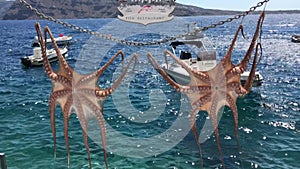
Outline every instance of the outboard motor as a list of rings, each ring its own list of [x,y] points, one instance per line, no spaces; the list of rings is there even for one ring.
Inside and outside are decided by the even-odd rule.
[[[24,67],[28,68],[26,67],[31,67],[31,62],[29,58],[27,57],[23,57],[22,59],[21,57],[21,62],[24,66]]]

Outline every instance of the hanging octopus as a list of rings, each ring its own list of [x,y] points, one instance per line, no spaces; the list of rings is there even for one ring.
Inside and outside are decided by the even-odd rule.
[[[258,50],[261,49],[261,45],[258,41],[258,39],[261,35],[262,24],[265,16],[265,12],[262,12],[259,18],[255,32],[250,45],[241,63],[234,65],[231,60],[231,55],[240,30],[243,34],[243,26],[240,25],[235,34],[228,51],[222,60],[212,69],[208,71],[196,71],[184,62],[180,60],[169,51],[165,50],[164,55],[165,57],[170,56],[188,72],[191,79],[189,84],[185,85],[181,85],[177,83],[171,78],[167,74],[159,65],[150,52],[147,56],[150,62],[153,66],[174,89],[187,95],[190,101],[191,106],[190,119],[190,123],[198,148],[200,160],[200,168],[203,165],[201,147],[200,148],[199,138],[196,126],[196,117],[199,111],[206,111],[211,120],[213,127],[223,168],[225,168],[220,142],[218,128],[218,122],[219,110],[224,106],[228,106],[233,113],[235,136],[239,147],[238,136],[238,112],[236,104],[236,101],[239,96],[243,96],[251,90],[256,68],[258,55]],[[242,73],[246,70],[254,48],[256,49],[250,74],[244,86],[241,83],[240,78]]]
[[[82,75],[74,71],[68,64],[61,54],[49,28],[45,26],[44,33],[45,38],[43,38],[41,28],[38,22],[35,26],[38,36],[41,48],[45,71],[52,82],[52,92],[49,99],[49,107],[51,124],[54,143],[54,159],[56,156],[56,139],[55,116],[55,108],[57,103],[61,106],[63,115],[64,127],[64,138],[66,143],[66,147],[68,155],[68,168],[70,165],[70,152],[68,138],[68,123],[71,113],[74,111],[78,118],[81,124],[84,141],[84,144],[88,154],[89,165],[91,169],[91,161],[90,152],[88,144],[87,128],[88,126],[88,116],[93,115],[98,122],[101,131],[102,143],[104,154],[104,158],[106,169],[108,166],[106,151],[106,131],[105,120],[103,114],[103,104],[105,100],[120,84],[133,60],[135,61],[133,67],[134,69],[137,59],[137,55],[133,54],[128,63],[121,74],[111,87],[106,89],[102,89],[97,86],[97,82],[99,77],[104,71],[118,56],[122,56],[122,63],[124,59],[124,55],[122,51],[118,51],[104,66],[92,73],[87,75]],[[56,72],[53,71],[46,54],[46,45],[47,33],[49,34],[57,54],[59,61],[59,70]]]

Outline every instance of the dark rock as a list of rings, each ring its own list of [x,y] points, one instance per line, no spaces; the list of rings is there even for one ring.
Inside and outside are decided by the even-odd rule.
[[[0,1],[0,19],[3,18],[3,17],[7,12],[9,10],[13,3],[13,1]]]

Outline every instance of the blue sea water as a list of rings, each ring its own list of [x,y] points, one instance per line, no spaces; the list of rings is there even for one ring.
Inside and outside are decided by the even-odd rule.
[[[262,43],[263,49],[263,54],[258,65],[258,69],[264,78],[263,86],[254,89],[246,96],[238,99],[237,104],[239,115],[239,138],[241,153],[239,153],[234,135],[233,120],[230,110],[226,108],[220,121],[219,128],[222,149],[226,168],[280,168],[289,169],[300,168],[300,72],[300,44],[292,43],[290,39],[292,34],[300,34],[300,14],[267,15],[263,27]],[[32,53],[31,44],[36,33],[34,27],[35,20],[0,21],[0,52],[2,59],[0,59],[0,153],[5,153],[8,169],[16,169],[67,168],[67,154],[63,137],[63,119],[60,106],[56,110],[57,146],[57,158],[53,158],[53,143],[47,101],[51,92],[51,84],[42,67],[26,69],[21,66],[20,58]],[[181,95],[175,91],[148,65],[146,60],[141,57],[138,63],[138,70],[130,81],[127,94],[132,107],[125,105],[125,109],[133,108],[141,112],[156,113],[155,108],[151,107],[152,101],[148,98],[153,89],[161,89],[166,99],[164,110],[157,118],[148,122],[138,123],[131,117],[121,113],[113,97],[109,97],[104,104],[104,112],[107,125],[129,137],[136,138],[145,138],[154,136],[168,130],[179,116],[180,112]],[[114,142],[123,151],[122,155],[112,149],[108,153],[109,168],[137,168],[141,169],[158,168],[200,168],[199,155],[193,135],[189,133],[173,147],[161,153],[141,158],[136,158],[138,151],[131,148],[142,149],[143,143],[127,147],[121,137],[114,137],[108,133],[108,146]],[[59,33],[72,34],[75,42],[69,47],[69,55],[66,59],[71,66],[79,68],[84,67],[84,72],[90,72],[98,68],[117,50],[121,49],[125,51],[127,61],[131,54],[141,49],[119,44],[115,44],[108,52],[104,51],[105,44],[90,47],[97,51],[103,52],[105,56],[92,56],[103,61],[94,65],[95,60],[87,59],[83,56],[93,53],[93,50],[83,50],[83,48],[91,46],[93,37],[87,34],[78,32],[47,21],[40,21],[43,26],[48,25],[56,37]],[[71,152],[71,163],[70,168],[88,168],[87,154],[83,142],[80,125],[74,113],[70,121],[69,135]],[[224,56],[240,21],[235,21],[204,32],[218,50],[218,61]],[[121,34],[119,30],[141,28],[141,26],[127,28],[125,24],[120,24],[110,28],[110,24],[116,19],[82,19],[65,21],[96,31],[108,25],[104,30],[108,34],[112,35]],[[244,55],[256,25],[258,15],[252,15],[245,18],[243,22],[247,39],[239,38],[233,54],[233,62],[238,63]],[[203,155],[203,168],[221,168],[221,163],[215,138],[213,134],[206,141],[201,144]],[[164,32],[176,35],[185,32],[187,27],[157,27],[161,34],[151,32],[148,27],[146,33],[139,29],[133,30],[136,34],[132,36],[122,33],[129,40],[143,40],[156,39],[166,36]],[[93,168],[105,168],[102,147],[95,143],[93,139],[89,139]],[[181,17],[185,22],[197,22],[202,27],[226,18],[228,16]],[[112,81],[112,75],[117,69],[116,62],[99,80],[99,86],[108,87]],[[157,51],[153,54],[162,52],[155,47],[148,47],[147,51]],[[204,120],[205,116],[200,115],[198,121]],[[155,144],[162,147],[166,145],[162,142]],[[58,68],[58,64],[53,64],[54,69]],[[161,62],[163,57],[156,57]]]

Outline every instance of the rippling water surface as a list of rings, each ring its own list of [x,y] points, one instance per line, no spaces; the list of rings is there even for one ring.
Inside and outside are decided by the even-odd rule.
[[[100,67],[116,51],[120,49],[125,51],[127,60],[132,53],[137,52],[140,56],[136,71],[130,73],[123,83],[125,86],[115,94],[107,99],[104,105],[105,118],[110,131],[118,131],[108,133],[108,160],[110,168],[199,168],[199,156],[193,136],[190,132],[176,144],[163,152],[157,154],[152,152],[165,146],[171,141],[175,139],[174,133],[180,133],[184,128],[178,128],[171,133],[158,137],[165,132],[181,117],[185,117],[189,107],[183,109],[181,103],[185,102],[185,98],[173,90],[153,69],[147,62],[144,52],[151,51],[161,63],[163,59],[161,53],[165,45],[144,48],[140,47],[131,47],[115,43],[111,44],[107,42],[93,44],[93,37],[46,21],[41,21],[42,26],[48,25],[56,36],[60,33],[72,34],[75,42],[70,46],[67,61],[72,67],[76,67],[78,71],[90,72]],[[239,114],[239,137],[242,153],[238,152],[233,126],[233,119],[229,109],[225,109],[219,125],[222,150],[223,150],[226,168],[300,168],[300,101],[300,44],[292,43],[290,39],[292,34],[300,34],[300,15],[267,15],[263,27],[263,34],[262,38],[263,52],[258,68],[264,78],[264,82],[261,87],[253,89],[247,96],[238,99],[237,103]],[[0,65],[0,151],[6,154],[6,160],[9,169],[39,168],[67,168],[67,154],[63,137],[63,128],[61,108],[56,108],[57,144],[57,158],[53,159],[53,143],[47,102],[51,89],[51,83],[42,68],[24,69],[20,62],[20,58],[32,53],[31,44],[35,35],[34,21],[0,21],[0,50],[1,54]],[[180,22],[174,21],[168,25],[152,26],[147,27],[127,24],[111,19],[94,19],[72,20],[67,21],[95,31],[99,29],[108,34],[130,40],[146,41],[150,39],[158,39],[186,32],[186,22],[198,22],[201,27],[226,18],[225,16],[207,16],[200,17],[177,18]],[[71,168],[88,168],[87,154],[83,142],[80,125],[74,113],[71,119],[69,133],[71,153]],[[204,32],[218,50],[218,61],[225,54],[235,31],[241,21],[237,21]],[[243,22],[248,39],[239,38],[233,54],[233,62],[238,63],[244,55],[256,25],[258,15],[245,17]],[[202,144],[204,168],[220,168],[219,154],[214,136],[210,135]],[[91,150],[93,168],[104,168],[102,147],[96,144],[97,140],[92,138],[88,140]],[[99,80],[99,86],[108,87],[115,77],[121,60],[117,60],[104,74]],[[143,145],[153,137],[157,137],[158,141]],[[197,121],[205,120],[206,116],[202,112]],[[130,137],[137,142],[124,142]],[[119,132],[125,137],[117,137]],[[54,70],[59,66],[53,63]],[[146,152],[151,155],[146,156]]]

